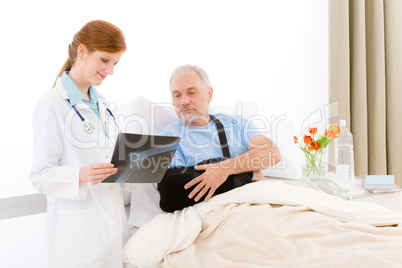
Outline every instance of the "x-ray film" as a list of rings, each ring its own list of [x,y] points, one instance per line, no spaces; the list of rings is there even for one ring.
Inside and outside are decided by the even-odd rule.
[[[120,133],[118,136],[111,161],[118,170],[116,174],[112,175],[103,181],[105,183],[159,183],[166,172],[174,155],[181,137],[134,134],[128,133]]]

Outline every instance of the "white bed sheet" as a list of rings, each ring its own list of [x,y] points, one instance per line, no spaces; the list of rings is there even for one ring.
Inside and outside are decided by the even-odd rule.
[[[312,189],[291,185],[278,181],[263,181],[249,184],[226,193],[214,197],[208,202],[204,202],[188,208],[173,213],[163,214],[156,217],[150,222],[142,226],[131,238],[124,248],[124,262],[129,263],[135,267],[158,267],[165,257],[171,253],[186,249],[193,243],[202,229],[203,220],[213,211],[225,204],[237,203],[260,204],[273,204],[297,206],[304,206],[314,211],[341,221],[366,224],[377,226],[393,225],[402,223],[402,212],[396,212],[375,204],[360,202],[351,202]]]

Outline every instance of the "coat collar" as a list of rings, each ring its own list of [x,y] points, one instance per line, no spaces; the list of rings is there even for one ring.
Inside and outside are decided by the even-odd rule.
[[[54,88],[54,90],[57,90],[62,98],[66,100],[69,99],[68,93],[67,92],[62,82],[60,77],[59,77],[56,82],[56,84]],[[109,102],[97,91],[96,90],[98,98],[98,102],[102,102],[107,108],[109,106]]]

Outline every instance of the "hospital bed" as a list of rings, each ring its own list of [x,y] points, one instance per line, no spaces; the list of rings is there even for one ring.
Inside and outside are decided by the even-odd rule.
[[[134,233],[123,249],[125,267],[190,267],[194,268],[217,267],[242,267],[247,268],[258,267],[402,267],[402,213],[371,203],[356,201],[352,202],[296,183],[287,183],[283,181],[294,179],[298,176],[291,162],[291,154],[286,151],[286,145],[279,140],[277,142],[282,155],[287,161],[286,165],[276,170],[272,168],[263,172],[268,180],[260,182],[254,182],[215,197],[208,201],[171,213],[164,213],[158,208],[157,191],[151,184],[143,184],[131,195],[130,214],[129,222]],[[277,136],[290,136],[285,132]]]

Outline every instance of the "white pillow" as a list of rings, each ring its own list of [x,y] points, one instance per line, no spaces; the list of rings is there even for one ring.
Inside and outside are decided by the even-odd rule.
[[[236,106],[224,106],[210,105],[209,110],[210,114],[223,113],[234,115],[240,115],[252,121],[261,132],[272,140],[277,144],[282,156],[282,161],[276,165],[262,171],[265,176],[294,179],[297,177],[292,161],[294,149],[292,124],[287,120],[282,120],[278,123],[274,122],[271,123],[268,117],[258,114],[258,106],[256,102],[238,102]],[[167,103],[156,103],[142,97],[138,97],[134,100],[117,107],[115,113],[118,118],[119,124],[123,132],[131,133],[150,134],[157,134],[166,126],[178,120],[177,116],[172,105]],[[160,209],[159,204],[160,196],[156,184],[143,183],[138,185],[137,189],[131,193],[131,201],[130,214],[128,222],[130,228],[134,226],[140,227],[151,220],[155,216],[164,212]]]
[[[223,106],[215,105],[211,104],[208,109],[209,113],[211,114],[215,114],[220,113],[232,115],[240,115],[244,117],[245,118],[249,118],[252,116],[256,115],[258,112],[258,106],[257,102],[249,101],[251,102],[243,102],[239,101],[235,106]]]
[[[149,134],[153,135],[158,133],[165,127],[179,119],[178,118],[172,105],[165,103],[156,103],[142,97],[137,97],[132,101],[124,104],[117,107],[115,114],[118,119],[119,125],[122,131],[126,133]],[[140,183],[135,191],[131,192],[130,207],[130,211],[128,220],[128,224],[130,228],[135,226],[139,227],[148,222],[154,217],[159,214],[164,213],[159,206],[160,195],[157,189],[157,185],[150,183]]]
[[[167,103],[156,103],[143,97],[136,97],[133,101],[123,104],[117,107],[115,113],[117,116],[119,126],[123,132],[129,133],[148,134],[154,135],[160,132],[166,126],[178,120],[176,113],[172,105]]]
[[[263,134],[269,138],[275,143],[278,148],[281,155],[281,161],[275,165],[262,170],[263,175],[269,177],[281,178],[290,179],[297,179],[301,178],[301,176],[296,168],[295,162],[294,147],[295,149],[293,134],[293,124],[288,120],[284,118],[277,120],[279,119],[275,117],[271,117],[271,120],[264,116],[257,117],[258,115],[253,118],[258,119],[253,122],[260,130]]]
[[[252,122],[260,132],[269,138],[277,145],[281,155],[281,161],[275,165],[262,170],[263,175],[269,177],[292,179],[299,179],[301,176],[295,164],[294,152],[293,125],[290,120],[286,120],[286,116],[270,116],[258,113],[258,106],[257,102],[238,102],[236,106],[232,107],[224,106],[217,106],[211,105],[209,108],[210,113],[214,114],[217,113],[222,113],[234,115],[241,115]]]

